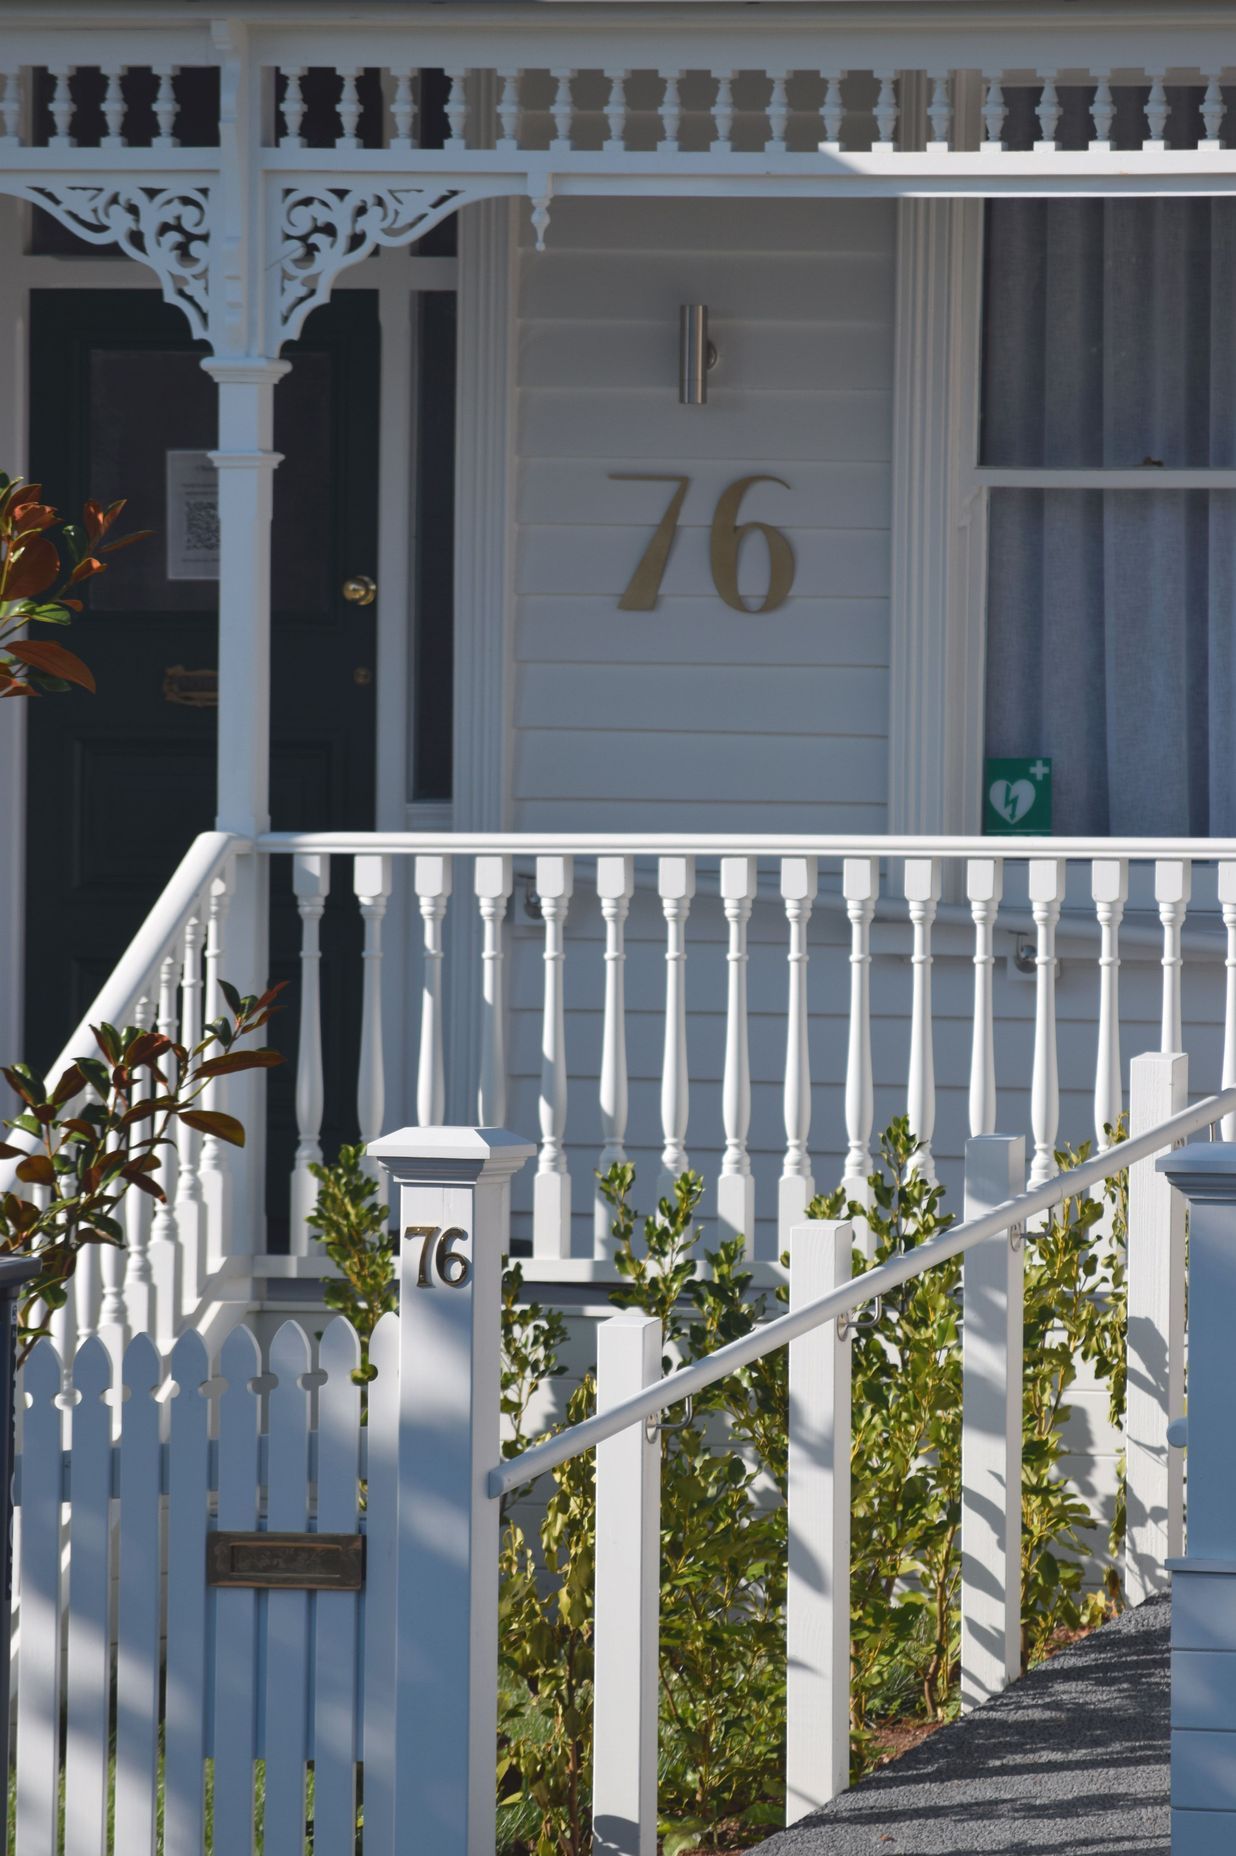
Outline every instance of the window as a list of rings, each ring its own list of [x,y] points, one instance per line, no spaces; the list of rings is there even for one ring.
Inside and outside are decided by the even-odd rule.
[[[989,493],[986,746],[989,755],[1049,755],[1054,762],[1054,828],[1065,835],[1236,834],[1236,203],[1221,198],[1043,200],[997,200],[988,204],[979,478]]]

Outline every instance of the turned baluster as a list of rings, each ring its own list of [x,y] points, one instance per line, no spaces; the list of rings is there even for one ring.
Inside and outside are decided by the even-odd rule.
[[[555,95],[551,111],[555,132],[550,144],[550,152],[568,153],[572,148],[571,135],[573,114],[572,83],[574,72],[572,68],[558,68],[551,73],[556,81]]]
[[[121,1314],[120,1318],[128,1333],[151,1334],[154,1326],[153,1280],[150,1257],[152,1199],[144,1192],[131,1184],[123,1199],[122,1212],[126,1249]],[[155,1020],[154,1004],[149,994],[144,993],[135,1005],[133,1023],[141,1031],[150,1030]],[[139,1065],[134,1075],[131,1094],[134,1101],[154,1094],[156,1088],[148,1066]],[[139,1140],[152,1131],[152,1122],[144,1121],[135,1125],[134,1138]]]
[[[610,856],[597,859],[597,891],[605,927],[605,980],[603,1033],[599,1094],[602,1142],[597,1172],[604,1176],[611,1166],[626,1162],[625,1140],[628,1117],[628,1074],[625,1015],[625,925],[634,888],[633,859]],[[599,1258],[611,1255],[611,1208],[598,1190],[594,1204],[594,1255]]]
[[[568,1257],[571,1253],[571,1183],[565,1148],[568,1101],[568,1077],[565,1041],[565,928],[573,886],[573,863],[570,857],[544,856],[536,860],[536,885],[544,923],[543,966],[544,970],[539,1111],[541,1139],[533,1192],[533,1249],[536,1256]]]
[[[1217,73],[1206,73],[1207,84],[1200,110],[1204,129],[1204,138],[1198,142],[1198,152],[1217,152],[1221,147],[1221,129],[1226,110]]]
[[[320,990],[320,927],[330,883],[330,860],[328,854],[300,853],[293,856],[292,873],[293,889],[301,923],[299,1024],[295,1100],[297,1141],[291,1178],[290,1237],[292,1254],[308,1255],[312,1247],[307,1219],[316,1202],[318,1185],[309,1168],[323,1162],[320,1133],[324,1110],[324,1082]]]
[[[364,925],[361,1035],[357,1090],[357,1119],[361,1140],[367,1145],[381,1136],[385,1112],[385,1070],[383,1040],[381,928],[392,886],[391,859],[381,854],[364,854],[353,858],[353,890]]]
[[[1155,895],[1163,931],[1161,1035],[1160,1048],[1161,1052],[1174,1053],[1184,1050],[1182,1023],[1182,932],[1191,891],[1191,863],[1179,860],[1162,860],[1155,863]]]
[[[732,71],[724,70],[712,73],[716,79],[717,87],[713,107],[714,135],[711,147],[712,154],[727,154],[732,152],[731,132],[733,120]]]
[[[940,867],[937,860],[912,858],[905,861],[904,888],[912,930],[912,1005],[907,1110],[911,1133],[916,1136],[920,1144],[911,1166],[933,1184],[936,1176],[932,1145],[936,1115],[932,995],[932,929],[940,897]]]
[[[787,75],[783,70],[771,74],[771,90],[768,108],[768,137],[765,144],[765,152],[771,154],[784,154],[786,150],[786,132],[788,120]]]
[[[1036,111],[1041,134],[1035,145],[1035,152],[1044,153],[1054,152],[1056,148],[1056,133],[1062,113],[1055,81],[1056,72],[1039,73],[1042,80],[1042,87]]]
[[[927,147],[928,153],[946,153],[950,151],[953,114],[949,74],[937,72],[932,79],[932,89],[928,112],[931,134]]]
[[[229,1230],[231,1171],[219,1136],[207,1132],[202,1141],[199,1168],[204,1209],[205,1241],[201,1260],[203,1271],[216,1267],[226,1255],[232,1235]],[[205,957],[204,1022],[209,1023],[223,1015],[225,1003],[220,984],[225,925],[234,878],[230,869],[212,881],[208,894]],[[226,1107],[226,1079],[216,1078],[209,1083],[202,1098],[203,1107],[217,1110]],[[206,1053],[211,1056],[219,1054],[217,1047]]]
[[[391,149],[408,152],[414,146],[416,112],[414,86],[415,67],[405,65],[394,70],[395,85],[391,108],[392,130]]]
[[[972,1137],[995,1132],[997,1103],[994,1036],[994,928],[1002,895],[1003,866],[995,859],[972,859],[966,864],[967,894],[974,926],[974,996],[969,1090],[969,1126]]]
[[[504,1128],[507,1116],[507,1069],[505,1048],[504,923],[513,884],[511,858],[503,856],[478,856],[474,871],[474,890],[482,923],[482,984],[479,1073],[477,1108],[479,1126]]]
[[[1112,1145],[1107,1129],[1116,1127],[1123,1110],[1119,994],[1119,930],[1128,894],[1128,868],[1125,860],[1096,860],[1092,865],[1092,896],[1100,929],[1100,998],[1094,1105],[1095,1140],[1100,1150]]]
[[[77,67],[70,65],[49,66],[53,82],[53,91],[51,103],[53,130],[49,138],[49,147],[72,147],[74,139],[71,132],[74,110],[74,105],[71,90],[71,79]]]
[[[178,1120],[175,1129],[177,1153],[177,1181],[175,1211],[175,1229],[179,1258],[177,1271],[179,1299],[173,1320],[195,1307],[201,1289],[203,1257],[203,1210],[201,1182],[199,1176],[199,1138],[196,1132]],[[190,1051],[200,1039],[202,1019],[202,927],[198,905],[186,921],[180,954],[180,1042]]]
[[[1007,113],[999,74],[985,76],[986,87],[982,115],[985,131],[985,138],[981,146],[984,153],[1001,153],[1004,148],[1002,136]]]
[[[879,74],[879,89],[875,108],[876,138],[872,144],[872,153],[895,153],[898,110],[894,74],[886,71]]]
[[[22,131],[22,66],[6,61],[0,61],[0,147],[10,149],[20,146]]]
[[[154,106],[156,131],[152,147],[163,151],[178,145],[178,140],[174,133],[177,106],[174,83],[179,67],[170,63],[154,67],[158,83]]]
[[[844,104],[841,85],[844,72],[827,73],[824,103],[822,107],[822,120],[824,131],[824,138],[820,152],[841,153],[843,144],[841,139],[844,122]]]
[[[466,69],[457,66],[446,69],[449,87],[446,109],[448,134],[443,150],[456,153],[466,150],[467,138],[468,108],[466,90]]]
[[[1115,110],[1114,101],[1109,80],[1109,73],[1099,73],[1091,107],[1093,135],[1089,145],[1092,152],[1109,152],[1111,148],[1111,133]]]
[[[680,116],[679,71],[672,70],[664,74],[665,87],[660,108],[662,136],[658,144],[658,153],[678,153],[678,139]]]
[[[629,73],[626,68],[606,69],[605,74],[609,80],[610,88],[605,109],[608,131],[608,135],[603,145],[603,151],[607,153],[622,153],[625,149],[626,121],[627,111],[625,85]]]
[[[720,861],[720,891],[728,930],[726,1039],[722,1099],[725,1142],[717,1194],[718,1224],[722,1238],[745,1237],[749,1254],[754,1250],[755,1197],[748,1148],[751,1108],[748,1002],[748,926],[757,889],[757,867],[754,858],[726,857]]]
[[[100,147],[114,150],[126,147],[126,139],[123,132],[126,107],[122,87],[122,78],[128,67],[116,63],[103,67],[106,81],[103,109],[105,132],[100,141]]]
[[[283,131],[280,137],[280,147],[287,149],[299,149],[305,145],[301,131],[305,110],[301,82],[306,68],[302,66],[283,67],[285,86],[282,104]]]
[[[497,107],[500,130],[497,148],[505,152],[514,152],[518,147],[520,109],[519,94],[519,70],[513,67],[507,67],[499,71],[501,83]]]
[[[1142,145],[1144,152],[1161,152],[1166,148],[1165,134],[1169,111],[1163,79],[1164,72],[1147,73],[1152,78],[1145,107],[1145,112],[1148,135]]]
[[[1218,894],[1226,932],[1224,1037],[1221,1086],[1224,1090],[1236,1086],[1236,862],[1221,862],[1218,867]],[[1221,1139],[1230,1142],[1236,1141],[1236,1110],[1223,1117],[1221,1124]]]
[[[360,104],[357,85],[358,68],[353,67],[340,69],[341,91],[337,106],[339,130],[335,140],[335,148],[343,150],[353,150],[360,146],[357,132],[360,118]]]
[[[1053,1177],[1057,1170],[1055,1156],[1059,1118],[1059,1086],[1056,1017],[1056,932],[1064,891],[1065,864],[1057,860],[1031,859],[1029,866],[1029,889],[1032,916],[1036,927],[1036,1011],[1031,1096],[1031,1123],[1035,1147],[1028,1184],[1033,1187]]]
[[[672,1194],[675,1181],[688,1167],[686,1140],[689,1116],[689,1087],[685,985],[685,930],[695,889],[694,859],[667,857],[658,860],[658,888],[666,929],[666,982],[661,1097],[663,1145],[658,1195]]]
[[[160,1150],[161,1165],[158,1180],[166,1199],[155,1203],[151,1224],[149,1249],[155,1333],[161,1341],[171,1342],[177,1331],[181,1300],[180,1257],[176,1216],[178,1197],[179,1150],[173,1127],[169,1128],[171,1142]],[[171,1042],[178,1042],[178,993],[180,964],[177,950],[171,948],[160,963],[156,1029]],[[168,1057],[158,1063],[169,1083]]]
[[[441,1126],[445,1112],[445,1073],[442,1010],[443,988],[443,923],[452,886],[452,859],[436,854],[422,854],[415,858],[414,885],[423,924],[423,974],[416,1099],[418,1124],[422,1126]]]
[[[876,857],[845,858],[843,865],[842,888],[851,929],[849,1027],[845,1095],[845,1113],[848,1144],[844,1168],[843,1186],[848,1195],[865,1203],[869,1192],[868,1182],[872,1161],[870,1144],[874,1113],[870,1015],[870,931],[879,885],[879,866]]]
[[[816,858],[785,858],[781,862],[780,885],[789,934],[787,958],[788,984],[786,1053],[783,1102],[786,1148],[778,1195],[778,1253],[788,1246],[790,1229],[802,1221],[815,1190],[808,1144],[811,1120],[811,1086],[808,995],[808,927],[818,887],[818,867]]]

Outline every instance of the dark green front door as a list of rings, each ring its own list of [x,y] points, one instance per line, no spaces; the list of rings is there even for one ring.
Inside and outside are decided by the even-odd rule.
[[[58,508],[78,511],[85,497],[130,499],[124,525],[154,528],[155,537],[119,554],[90,588],[89,607],[65,639],[91,664],[99,689],[29,703],[26,1054],[37,1064],[51,1061],[128,943],[194,835],[214,821],[216,711],[210,704],[218,621],[207,451],[216,443],[215,392],[180,314],[148,291],[36,291],[31,306],[31,472]],[[371,828],[374,821],[375,609],[347,603],[340,588],[351,575],[375,575],[379,335],[374,295],[351,290],[313,313],[275,395],[275,446],[284,456],[275,476],[272,587],[271,811],[274,828]],[[345,860],[339,859],[324,928],[328,1148],[353,1135],[360,945]],[[271,1039],[290,1057],[272,1085],[268,1211],[274,1248],[286,1229],[286,1179],[291,1166],[296,1003],[292,988]],[[228,974],[243,989],[296,974],[299,939],[287,858],[272,860],[272,974]]]

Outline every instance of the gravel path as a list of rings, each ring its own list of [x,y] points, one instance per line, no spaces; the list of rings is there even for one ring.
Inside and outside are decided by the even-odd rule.
[[[1169,1856],[1169,1600],[1153,1599],[1055,1656],[972,1716],[948,1726],[818,1814],[772,1836],[748,1856],[963,1856]]]

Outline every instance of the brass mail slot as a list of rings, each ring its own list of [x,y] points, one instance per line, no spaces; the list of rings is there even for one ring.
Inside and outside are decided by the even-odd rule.
[[[364,1537],[360,1534],[248,1532],[216,1532],[207,1536],[207,1583],[215,1586],[278,1589],[359,1591],[364,1584]]]
[[[162,699],[171,704],[196,708],[218,708],[218,672],[213,669],[189,669],[181,664],[166,668],[162,686]]]

